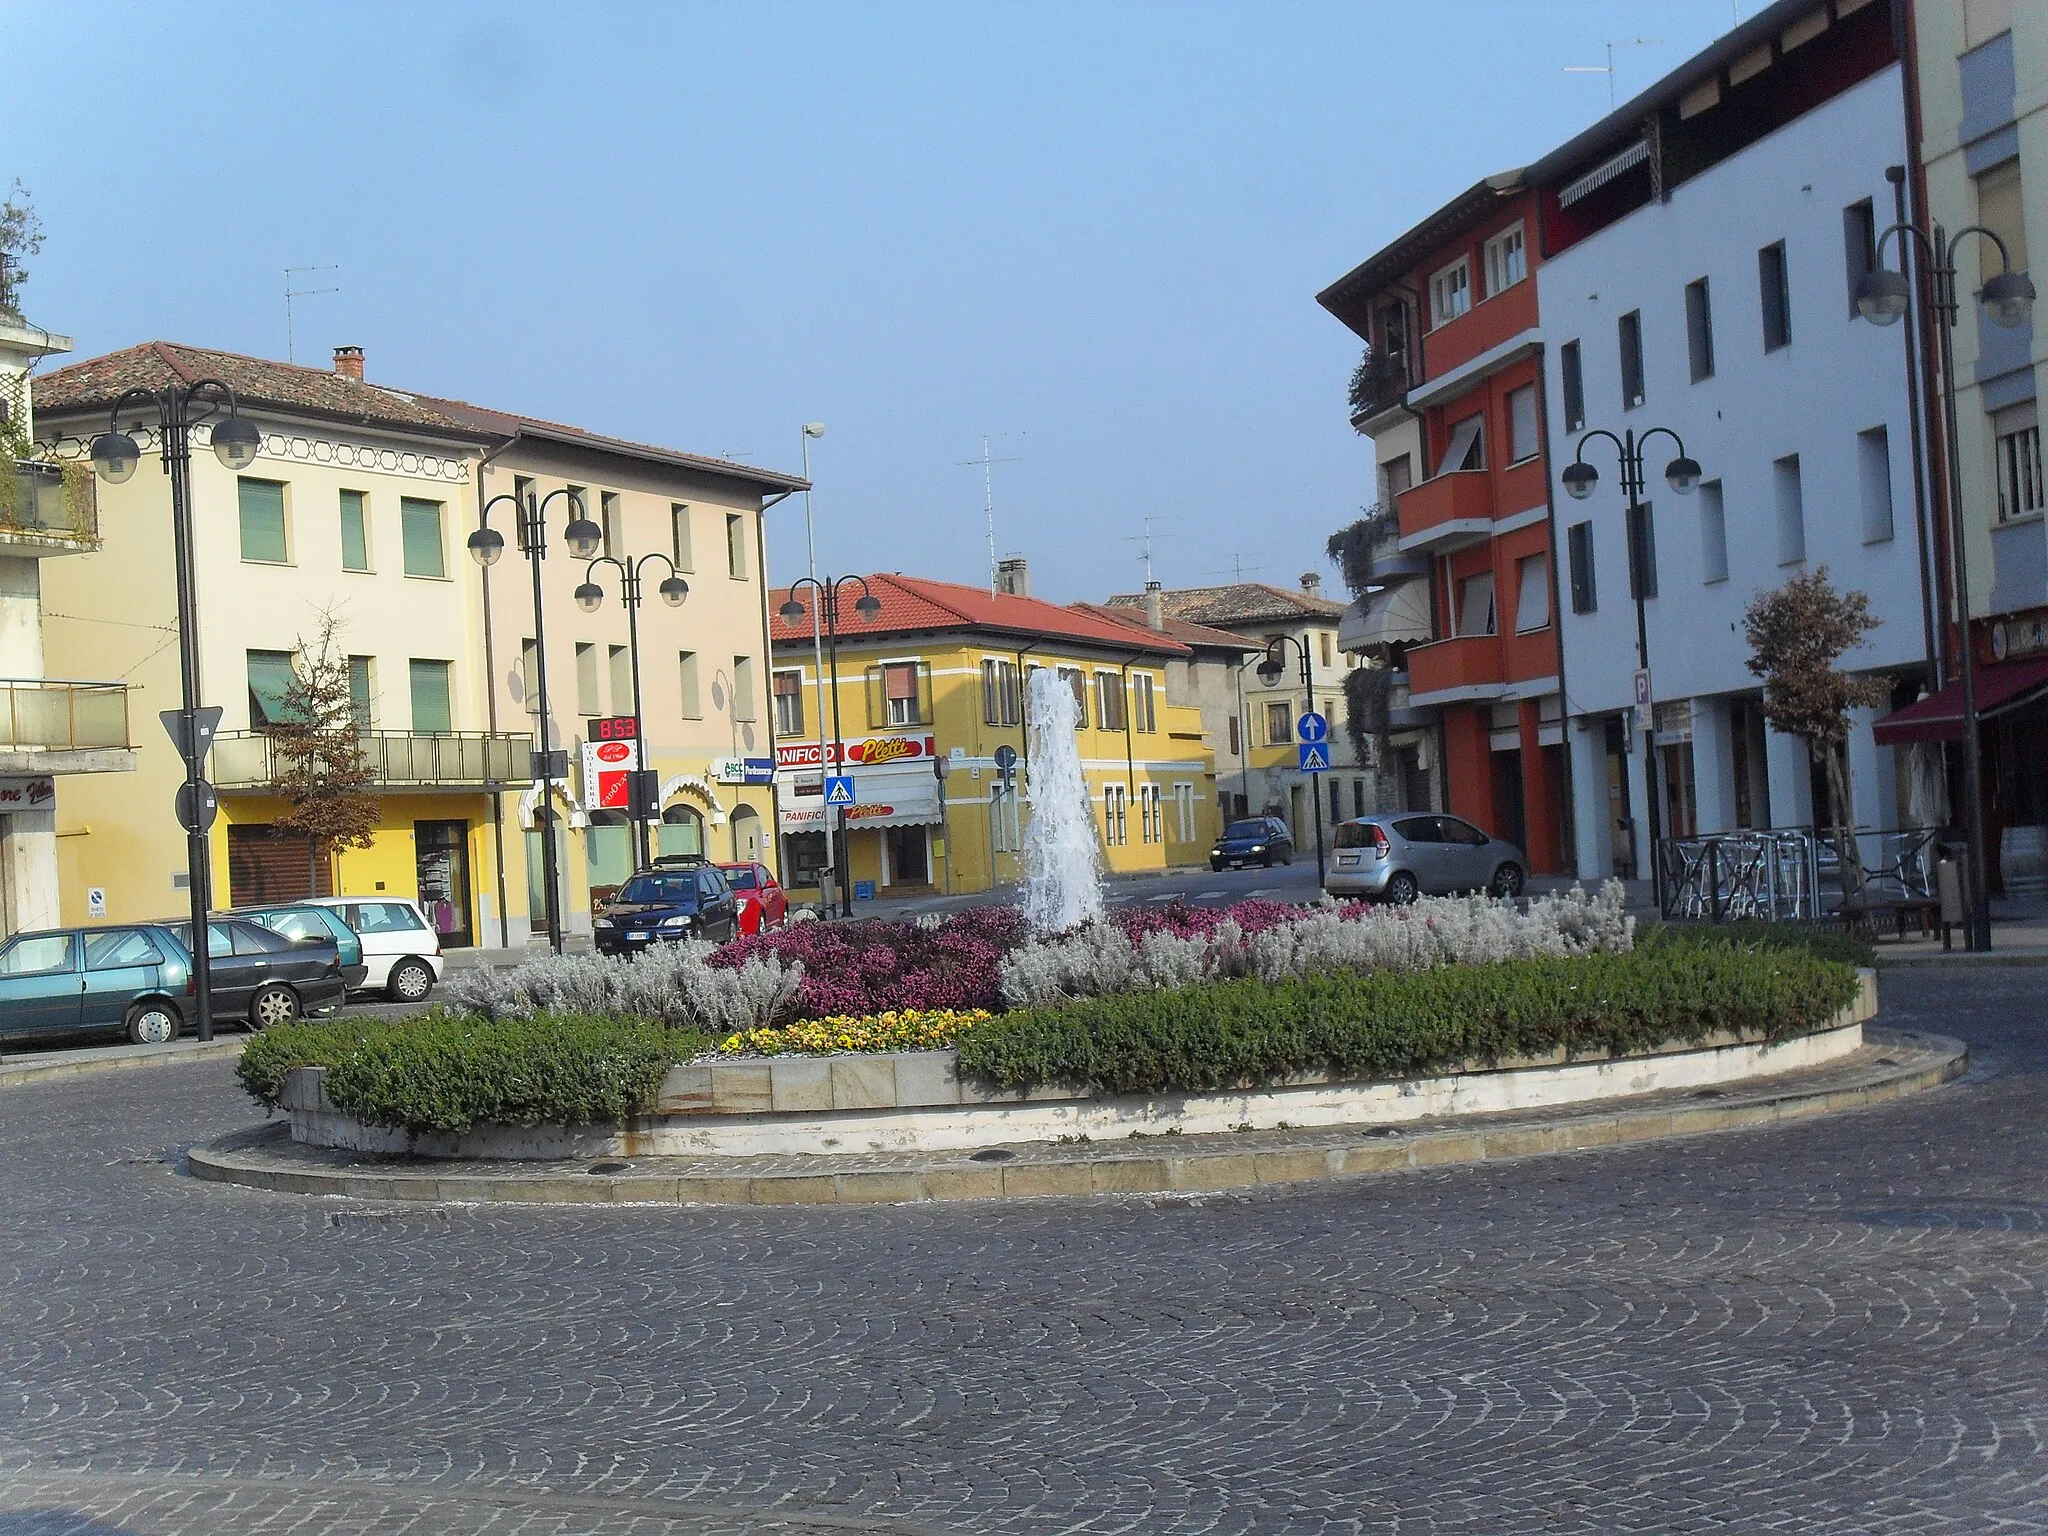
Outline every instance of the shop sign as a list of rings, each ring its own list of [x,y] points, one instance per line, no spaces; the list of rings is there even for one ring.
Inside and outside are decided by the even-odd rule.
[[[1673,745],[1690,743],[1693,737],[1691,700],[1662,701],[1655,705],[1655,740],[1660,745]]]
[[[630,774],[641,766],[640,742],[615,741],[585,742],[582,748],[583,802],[585,810],[610,809],[625,811],[630,809]]]
[[[823,829],[827,812],[823,806],[784,808],[781,817],[781,825],[785,831]],[[846,824],[852,825],[865,821],[898,816],[900,810],[895,804],[885,802],[833,807],[834,813],[842,813]]]
[[[0,814],[35,809],[51,804],[54,799],[54,778],[47,776],[0,777]]]
[[[1995,660],[2001,661],[2038,653],[2048,649],[2048,614],[2025,619],[2009,619],[1991,626],[1992,651]]]
[[[710,775],[714,782],[729,785],[763,785],[772,782],[777,764],[773,758],[722,757],[711,761]]]
[[[849,765],[871,766],[937,756],[935,737],[896,735],[854,739],[844,742],[844,762]],[[827,759],[830,766],[839,766],[834,743],[827,741],[821,746],[818,742],[794,743],[777,747],[775,762],[780,769],[818,768]]]

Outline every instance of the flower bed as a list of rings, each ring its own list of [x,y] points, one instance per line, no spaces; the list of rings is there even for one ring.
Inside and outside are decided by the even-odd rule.
[[[868,1017],[838,1016],[740,1032],[723,1039],[717,1047],[721,1055],[827,1055],[851,1052],[885,1052],[940,1049],[954,1045],[962,1033],[995,1017],[988,1010],[901,1010]]]

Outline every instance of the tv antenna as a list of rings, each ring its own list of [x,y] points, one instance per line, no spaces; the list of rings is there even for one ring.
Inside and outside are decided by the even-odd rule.
[[[1267,569],[1261,564],[1246,565],[1245,556],[1241,553],[1233,553],[1229,557],[1232,563],[1230,567],[1210,569],[1204,572],[1205,575],[1231,575],[1236,582],[1243,583],[1247,572],[1259,572]]]
[[[1610,42],[1605,45],[1607,63],[1602,66],[1564,66],[1564,73],[1603,73],[1608,79],[1611,111],[1616,104],[1614,55],[1617,48],[1628,48],[1640,46],[1659,46],[1663,41],[1639,36],[1633,39],[1617,42]]]
[[[293,302],[296,298],[340,292],[340,286],[312,288],[293,288],[294,275],[339,270],[338,263],[312,266],[288,267],[284,270],[284,296],[287,315],[287,346],[288,362],[295,362],[295,344]]]
[[[989,589],[991,597],[997,594],[997,568],[998,560],[995,533],[995,515],[992,473],[992,464],[1020,462],[1020,456],[991,458],[991,434],[983,433],[982,438],[982,452],[979,459],[959,462],[962,467],[981,466],[984,472],[986,536],[989,566]],[[993,436],[1008,436],[1014,434],[1000,433]],[[1013,435],[1021,436],[1026,434],[1020,431]]]
[[[1153,541],[1158,538],[1168,538],[1176,536],[1170,532],[1160,533],[1154,531],[1153,524],[1162,520],[1146,514],[1141,520],[1142,531],[1140,535],[1123,536],[1126,542],[1139,542],[1141,546],[1141,558],[1144,569],[1145,581],[1148,589],[1153,580]]]

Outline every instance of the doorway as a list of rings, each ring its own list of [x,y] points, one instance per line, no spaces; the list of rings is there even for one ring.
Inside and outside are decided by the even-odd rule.
[[[762,819],[751,807],[742,806],[735,809],[730,820],[734,861],[744,863],[755,863],[764,861],[765,841]]]
[[[1636,862],[1634,854],[1634,828],[1629,806],[1628,775],[1630,733],[1625,716],[1608,716],[1605,723],[1605,753],[1607,810],[1610,826],[1612,872],[1617,878],[1632,879],[1636,877]]]
[[[1523,776],[1520,749],[1491,751],[1490,764],[1495,825],[1485,830],[1527,852],[1526,821],[1523,792]]]
[[[891,885],[911,885],[922,886],[930,884],[929,844],[926,827],[920,826],[890,827],[884,831]]]
[[[435,927],[444,947],[470,947],[474,942],[471,908],[471,883],[468,841],[469,823],[460,819],[415,822],[416,871],[420,903]]]
[[[566,885],[567,849],[559,815],[550,807],[543,805],[534,811],[534,825],[525,835],[530,932],[536,936],[549,937],[544,835],[554,838],[555,863],[558,876]]]

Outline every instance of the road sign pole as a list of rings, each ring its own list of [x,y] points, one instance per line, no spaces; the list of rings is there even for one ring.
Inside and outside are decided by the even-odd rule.
[[[161,396],[162,457],[170,482],[178,614],[182,721],[179,744],[185,767],[185,793],[194,814],[187,832],[188,893],[192,940],[193,1022],[198,1040],[213,1039],[208,916],[211,896],[210,832],[198,810],[202,798],[204,750],[200,740],[200,679],[190,501],[190,423],[184,392],[171,388]]]

